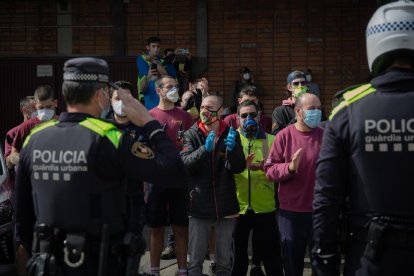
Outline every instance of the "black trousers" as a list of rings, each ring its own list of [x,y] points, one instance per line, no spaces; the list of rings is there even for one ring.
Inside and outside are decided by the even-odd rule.
[[[275,212],[256,214],[251,210],[249,210],[244,214],[237,218],[237,221],[234,236],[234,248],[235,252],[234,257],[234,263],[232,273],[232,275],[237,276],[246,275],[248,268],[248,243],[250,232],[253,231],[256,238],[255,242],[262,258],[267,276],[272,276],[283,275],[282,263],[281,261],[280,236],[277,224]]]

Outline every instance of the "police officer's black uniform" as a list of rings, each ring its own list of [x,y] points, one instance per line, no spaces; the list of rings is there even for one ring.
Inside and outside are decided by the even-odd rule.
[[[317,169],[317,177],[314,201],[314,253],[320,257],[318,267],[326,271],[328,276],[337,274],[338,240],[338,213],[343,205],[345,197],[349,197],[348,209],[349,215],[348,223],[349,227],[348,233],[345,275],[355,275],[355,271],[362,265],[362,271],[381,272],[377,275],[406,275],[407,271],[413,271],[409,264],[414,259],[414,211],[413,196],[414,192],[412,163],[414,147],[414,70],[392,69],[373,79],[370,85],[363,85],[344,94],[346,104],[335,111],[326,129]],[[366,248],[367,241],[371,246]]]
[[[37,127],[28,138],[21,153],[16,186],[17,207],[16,220],[17,239],[30,252],[34,223],[36,218],[38,233],[37,252],[47,251],[49,255],[45,255],[37,260],[46,259],[50,264],[47,268],[48,272],[60,271],[63,275],[94,275],[106,273],[106,275],[125,275],[126,258],[129,254],[128,245],[124,247],[127,217],[125,212],[126,186],[122,179],[127,175],[156,183],[170,183],[168,179],[186,177],[183,164],[174,145],[155,120],[148,122],[143,128],[155,148],[155,152],[143,144],[133,140],[131,136],[122,134],[112,123],[106,122],[83,113],[62,113],[58,121],[51,121]],[[97,59],[79,58],[66,62],[65,67],[78,68],[69,77],[73,78],[80,77],[85,78],[95,74],[99,78],[108,74],[106,63],[100,66],[94,64]]]

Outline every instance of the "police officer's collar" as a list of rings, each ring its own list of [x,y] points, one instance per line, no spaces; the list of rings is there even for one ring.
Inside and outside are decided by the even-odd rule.
[[[402,92],[407,91],[413,91],[414,83],[414,70],[407,69],[403,68],[390,68],[390,69],[375,77],[371,81],[372,86],[378,90],[383,92],[392,91],[397,91],[397,90]]]
[[[64,112],[60,114],[59,119],[60,122],[79,122],[84,120],[87,118],[95,118],[93,115],[85,113],[77,112]]]

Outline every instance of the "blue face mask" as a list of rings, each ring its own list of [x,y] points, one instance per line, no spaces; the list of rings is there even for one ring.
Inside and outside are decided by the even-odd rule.
[[[246,138],[251,139],[255,138],[257,134],[258,130],[258,125],[256,121],[252,117],[248,116],[246,120],[244,121],[243,126],[243,134]]]
[[[304,122],[308,127],[312,128],[316,128],[319,124],[321,120],[321,116],[322,114],[320,109],[313,109],[311,110],[303,110],[305,114],[304,121]]]

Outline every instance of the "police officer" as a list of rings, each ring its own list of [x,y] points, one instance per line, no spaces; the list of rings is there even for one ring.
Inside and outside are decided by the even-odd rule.
[[[29,252],[34,231],[34,253],[28,264],[30,275],[105,275],[124,275],[128,260],[138,250],[136,241],[126,234],[126,185],[122,180],[125,175],[151,182],[168,184],[171,178],[179,179],[185,176],[184,166],[174,145],[162,129],[159,123],[150,116],[145,107],[124,90],[118,88],[118,95],[122,102],[122,110],[134,124],[141,127],[147,133],[154,150],[135,140],[129,135],[124,135],[111,123],[98,118],[105,117],[110,105],[108,76],[109,70],[107,63],[100,59],[85,57],[68,60],[64,65],[63,84],[62,89],[68,112],[62,113],[58,121],[50,121],[38,126],[26,140],[22,151],[17,176],[16,193],[17,201],[16,224],[16,239]]]
[[[353,89],[343,94],[344,99],[333,111],[326,128],[317,168],[317,177],[314,198],[314,232],[313,263],[318,275],[339,275],[339,242],[338,237],[339,213],[343,208],[345,201],[348,229],[346,236],[346,245],[344,275],[413,275],[412,262],[414,258],[414,206],[413,201],[414,187],[413,183],[414,173],[412,166],[414,144],[414,3],[407,1],[398,1],[380,7],[373,15],[367,27],[366,34],[367,55],[369,68],[374,77],[370,82]]]

